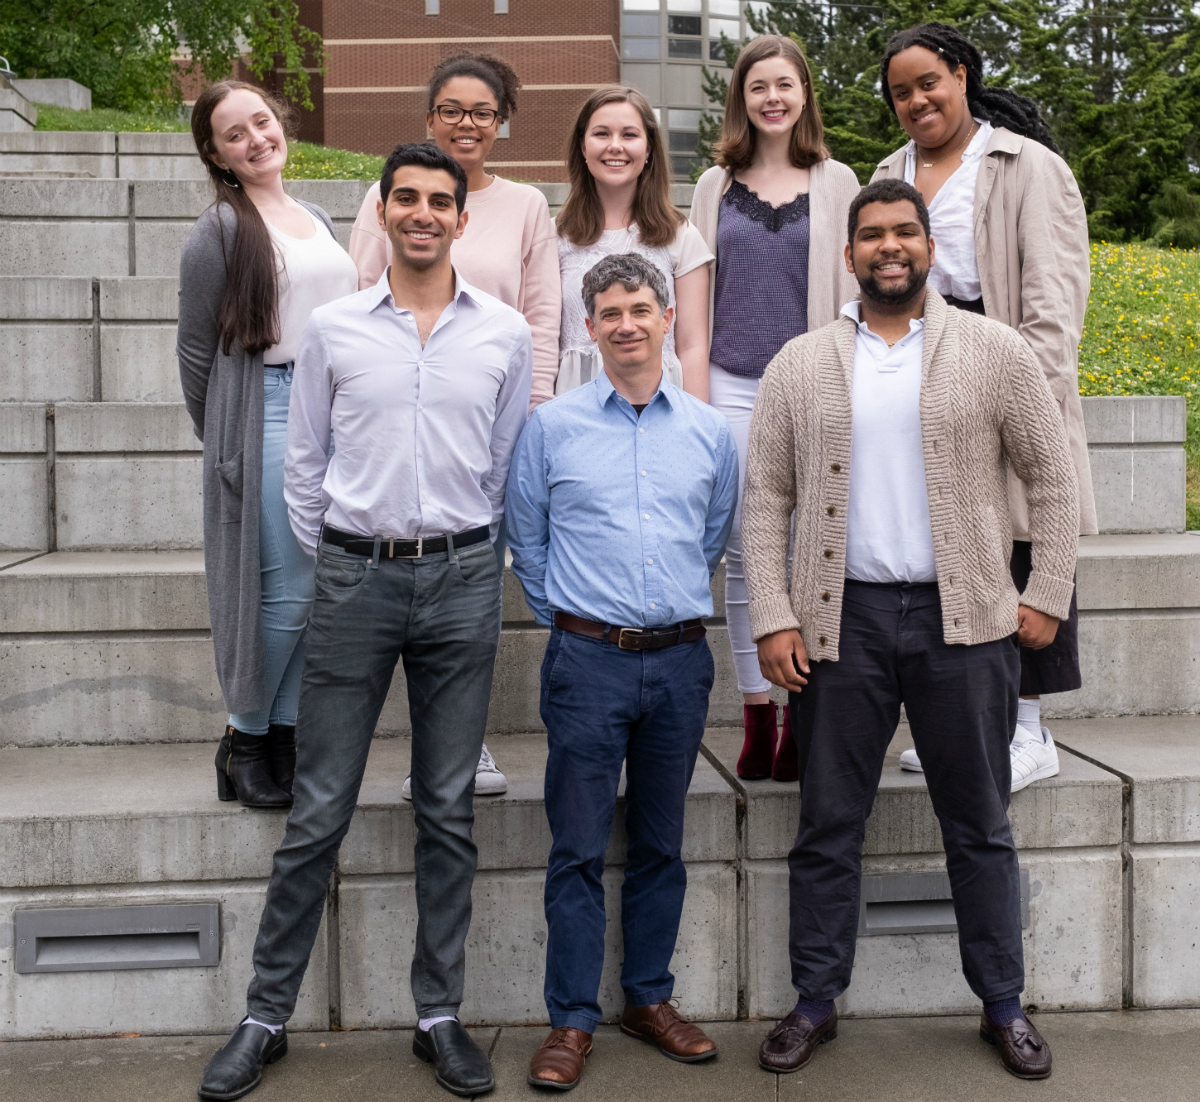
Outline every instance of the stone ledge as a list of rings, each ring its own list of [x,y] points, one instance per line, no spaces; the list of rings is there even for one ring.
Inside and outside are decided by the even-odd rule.
[[[1037,782],[1013,796],[1009,814],[1018,849],[1119,845],[1121,838],[1121,782],[1116,776],[1066,752],[1060,756],[1062,771],[1058,776]],[[922,774],[905,772],[899,768],[899,754],[913,744],[906,725],[901,725],[888,748],[874,809],[866,824],[864,851],[866,855],[942,853],[941,833]],[[750,781],[738,779],[734,782],[744,795],[743,854],[747,860],[785,859],[794,841],[799,821],[799,795],[796,786],[768,780]],[[704,743],[729,778],[736,777],[736,762],[743,741],[741,730],[710,731]]]
[[[1079,539],[1077,566],[1078,603],[1081,610],[1106,610],[1144,608],[1177,608],[1200,609],[1200,537],[1185,534],[1084,536]]]
[[[1138,445],[1154,443],[1182,443],[1186,438],[1186,402],[1182,396],[1108,396],[1082,398],[1086,431],[1089,444],[1115,445]]]
[[[183,403],[138,403],[98,402],[94,403],[60,403],[56,405],[56,449],[57,453],[128,453],[157,452],[200,453],[204,446],[194,433],[191,420]]]

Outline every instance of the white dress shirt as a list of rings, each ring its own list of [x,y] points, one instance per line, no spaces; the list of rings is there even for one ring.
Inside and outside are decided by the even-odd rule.
[[[975,301],[982,295],[974,234],[974,203],[977,177],[993,128],[986,120],[975,120],[981,125],[962,154],[962,163],[944,183],[928,206],[930,229],[936,248],[936,259],[927,283],[944,296],[948,295],[963,301]],[[906,149],[904,180],[913,185],[916,173],[916,144],[910,141]]]
[[[891,347],[861,321],[859,301],[846,304],[841,311],[857,323],[851,403],[852,415],[852,445],[847,523],[846,578],[875,583],[930,583],[937,579],[926,482],[920,416],[923,340],[923,319],[910,319],[910,332]]]
[[[530,328],[521,314],[455,276],[455,292],[422,348],[413,311],[395,307],[386,270],[374,286],[313,310],[297,352],[289,413],[285,490],[291,524],[301,544],[314,555],[322,522],[356,535],[398,538],[432,537],[491,525],[493,539],[503,512],[503,498],[512,453],[526,419],[531,385],[532,343]]]

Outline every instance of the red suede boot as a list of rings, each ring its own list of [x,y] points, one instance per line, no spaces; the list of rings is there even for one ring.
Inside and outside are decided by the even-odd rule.
[[[795,782],[798,778],[798,758],[795,740],[790,721],[790,707],[785,704],[779,740],[771,773],[773,780],[784,782]]]
[[[736,767],[737,775],[744,779],[763,779],[769,777],[778,733],[776,723],[776,704],[771,702],[744,706],[745,741]]]

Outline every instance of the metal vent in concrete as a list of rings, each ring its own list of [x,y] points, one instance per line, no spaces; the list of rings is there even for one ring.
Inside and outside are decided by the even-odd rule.
[[[957,932],[948,873],[942,872],[895,872],[863,875],[860,901],[858,936]],[[1022,930],[1029,927],[1029,875],[1024,869],[1020,871],[1021,918]]]
[[[217,966],[220,952],[219,903],[96,907],[30,908],[14,912],[17,973],[113,970]]]

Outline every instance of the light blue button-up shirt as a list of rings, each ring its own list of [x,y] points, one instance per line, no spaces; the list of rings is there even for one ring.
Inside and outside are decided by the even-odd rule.
[[[661,627],[713,614],[709,581],[722,556],[732,522],[738,483],[738,457],[727,421],[718,411],[665,381],[639,417],[602,371],[595,380],[537,407],[521,435],[509,475],[505,511],[513,567],[538,622],[549,624],[554,611],[564,611],[596,622],[627,627]]]

